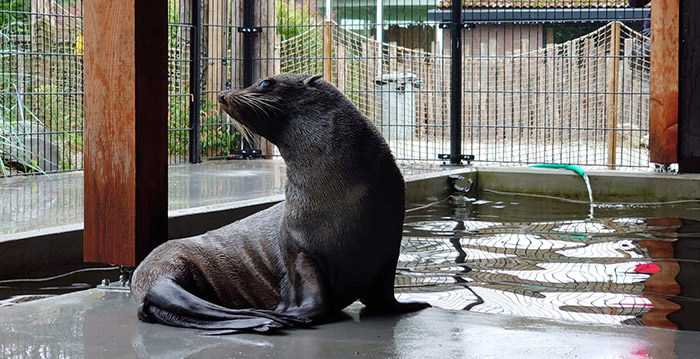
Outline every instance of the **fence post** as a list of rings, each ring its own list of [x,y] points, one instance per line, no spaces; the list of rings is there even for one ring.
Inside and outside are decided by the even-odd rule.
[[[252,85],[254,81],[254,60],[253,62],[254,44],[253,42],[256,29],[254,28],[255,16],[254,0],[243,0],[243,27],[238,29],[238,31],[243,33],[243,87],[246,88]],[[244,158],[251,158],[253,151],[252,147],[248,140],[244,138],[242,141],[242,149],[241,153]]]
[[[323,76],[326,81],[332,82],[332,22],[329,18],[323,21],[323,29],[324,33],[323,38]]]
[[[615,22],[612,24],[611,35],[610,55],[611,57],[611,67],[609,83],[607,117],[607,125],[610,135],[607,142],[608,164],[608,169],[615,169],[616,161],[617,134],[618,100],[618,87],[620,68],[620,48],[621,26],[621,22]]]
[[[453,0],[451,10],[451,21],[450,25],[451,33],[451,59],[450,102],[450,165],[462,165],[461,140],[461,132],[462,92],[462,32],[463,28],[462,23],[462,0]]]
[[[200,128],[201,100],[201,4],[201,0],[192,0],[191,19],[192,27],[190,43],[190,91],[191,95],[190,114],[190,122],[189,161],[192,163],[201,163]]]

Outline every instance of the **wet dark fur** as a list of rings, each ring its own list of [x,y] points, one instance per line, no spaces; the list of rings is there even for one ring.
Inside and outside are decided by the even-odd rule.
[[[247,89],[227,91],[220,96],[221,107],[243,125],[277,145],[287,165],[286,201],[219,229],[194,237],[170,241],[156,248],[135,271],[132,283],[132,292],[139,305],[138,313],[141,320],[226,333],[305,325],[325,320],[359,298],[369,309],[380,312],[407,312],[427,307],[426,303],[399,303],[394,298],[393,285],[401,238],[404,213],[404,182],[388,146],[374,126],[332,85],[316,76],[284,74],[261,81]]]

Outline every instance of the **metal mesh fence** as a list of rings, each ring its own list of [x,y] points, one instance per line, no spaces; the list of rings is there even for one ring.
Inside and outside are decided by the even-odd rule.
[[[51,172],[83,167],[81,154],[83,110],[82,103],[82,30],[81,7],[73,1],[31,2],[14,1],[3,3],[0,13],[0,142],[0,169],[5,176],[17,170],[40,170]]]
[[[450,153],[455,117],[461,122],[461,153],[474,155],[479,164],[572,163],[589,167],[649,169],[648,140],[649,94],[649,39],[640,33],[648,10],[628,8],[625,0],[598,2],[555,1],[537,5],[515,2],[505,7],[494,1],[465,2],[461,24],[461,79],[451,79],[450,72],[455,56],[450,47],[452,39],[449,4],[437,1],[390,0],[360,3],[335,1],[169,0],[169,87],[168,146],[171,163],[199,162],[201,158],[231,158],[257,150],[266,155],[274,154],[272,145],[259,138],[247,144],[233,128],[233,120],[219,110],[215,95],[223,89],[246,87],[260,78],[282,72],[321,74],[336,85],[379,127],[399,160],[438,161],[438,155]],[[2,100],[0,156],[3,175],[35,171],[55,172],[82,168],[82,0],[17,0],[0,8],[0,96]],[[462,101],[459,111],[451,110],[451,95],[459,91]]]

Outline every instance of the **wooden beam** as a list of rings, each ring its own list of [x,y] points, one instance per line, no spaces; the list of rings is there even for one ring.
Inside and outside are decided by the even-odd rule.
[[[700,173],[700,19],[700,2],[696,0],[680,0],[680,17],[679,22],[680,30],[679,53],[679,73],[683,75],[679,79],[678,152],[679,171],[687,173]]]
[[[618,100],[620,65],[620,52],[621,22],[614,22],[611,26],[610,61],[610,70],[608,83],[609,89],[607,99],[607,125],[609,133],[607,140],[607,158],[608,168],[613,170],[616,169],[617,130],[618,116]]]
[[[333,22],[329,20],[325,20],[323,23],[323,29],[324,33],[323,38],[323,76],[326,81],[331,82],[333,81],[332,70],[332,30]]]
[[[652,4],[653,8],[652,21],[650,79],[650,160],[655,163],[668,164],[677,162],[678,136],[678,124],[679,56],[679,0],[654,0]]]
[[[158,244],[167,239],[167,2],[142,0],[92,0],[84,3],[84,30],[85,46],[84,65],[85,93],[84,188],[85,194],[84,261],[135,266]]]

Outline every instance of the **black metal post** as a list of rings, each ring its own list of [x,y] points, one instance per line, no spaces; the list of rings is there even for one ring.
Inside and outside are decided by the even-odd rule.
[[[255,12],[254,7],[254,0],[243,0],[243,26],[246,30],[243,33],[243,87],[248,87],[252,85],[254,80],[253,75],[254,71],[253,54],[253,40],[254,32],[252,32],[254,25],[254,16]],[[252,153],[252,145],[244,138],[242,141],[242,153],[245,158]]]
[[[190,109],[190,124],[189,161],[192,163],[201,163],[200,134],[201,93],[201,0],[192,0],[191,19],[192,26],[190,44],[190,57],[191,61],[190,68],[190,91],[192,95]]]
[[[243,0],[243,27],[248,30],[243,32],[243,71],[244,87],[252,86],[253,82],[253,38],[251,35],[254,33],[250,30],[254,28],[254,0]]]
[[[451,28],[451,49],[452,47],[451,59],[450,102],[451,100],[450,113],[450,165],[462,165],[461,143],[462,105],[462,35],[463,28],[462,23],[462,0],[452,0],[450,30]]]

